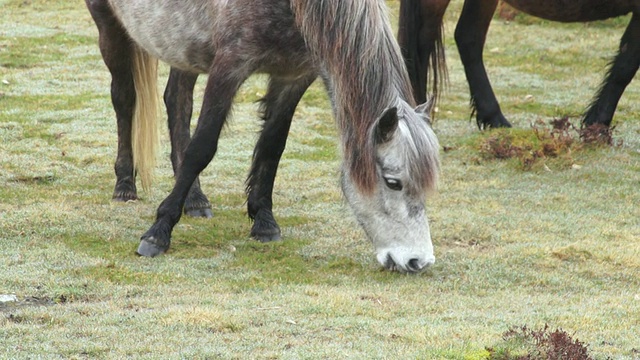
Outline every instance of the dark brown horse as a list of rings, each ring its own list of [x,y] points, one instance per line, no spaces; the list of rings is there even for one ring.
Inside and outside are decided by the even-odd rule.
[[[554,21],[567,22],[584,22],[607,19],[633,13],[632,18],[621,40],[618,53],[611,64],[604,82],[583,117],[583,125],[601,124],[610,127],[617,104],[625,89],[635,75],[640,65],[640,0],[503,0],[517,9],[534,16]],[[406,60],[416,99],[418,102],[426,100],[426,88],[429,69],[431,66],[434,93],[437,93],[439,84],[445,75],[444,64],[444,53],[442,45],[442,26],[443,16],[450,0],[401,0],[399,41]],[[499,0],[465,0],[464,4],[455,32],[455,38],[470,89],[472,106],[475,110],[477,123],[480,128],[503,127],[511,126],[504,116],[492,90],[483,62],[482,54],[489,25]]]

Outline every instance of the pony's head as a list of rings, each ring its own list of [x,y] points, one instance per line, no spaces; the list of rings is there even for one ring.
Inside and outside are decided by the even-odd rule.
[[[439,169],[438,142],[429,122],[428,115],[430,106],[426,104],[414,109],[402,100],[397,105],[386,109],[371,127],[368,142],[369,151],[374,155],[372,171],[359,171],[359,164],[344,164],[342,172],[342,187],[344,194],[356,217],[375,247],[378,261],[388,269],[403,272],[419,272],[435,262],[428,221],[425,212],[425,202],[428,191],[435,188]],[[360,179],[365,174],[369,174],[370,179]]]

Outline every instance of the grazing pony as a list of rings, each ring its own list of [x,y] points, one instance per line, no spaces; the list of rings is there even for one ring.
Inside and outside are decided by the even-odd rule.
[[[583,117],[583,126],[598,124],[610,126],[618,101],[640,66],[640,0],[502,0],[524,13],[549,20],[564,22],[584,22],[607,19],[633,13],[632,18],[621,40],[618,53],[612,62],[606,78]],[[432,66],[434,94],[445,75],[444,65],[444,53],[442,45],[442,22],[444,13],[450,0],[401,0],[399,42],[404,55],[414,90],[414,95],[417,101],[425,100],[427,75]],[[498,0],[465,0],[455,31],[455,38],[470,89],[472,106],[476,114],[477,123],[480,128],[503,127],[511,126],[502,113],[492,89],[483,63],[482,54],[487,32]]]
[[[409,80],[400,50],[394,38],[387,16],[388,10],[383,0],[340,1],[280,0],[85,0],[98,27],[103,58],[110,69],[120,66],[120,71],[111,71],[114,87],[122,86],[132,88],[131,79],[157,57],[186,74],[206,73],[208,78],[197,127],[180,163],[173,190],[158,208],[156,221],[142,237],[137,252],[144,256],[155,256],[169,249],[172,230],[181,217],[182,209],[191,186],[216,153],[220,133],[230,112],[234,96],[242,83],[253,73],[260,72],[270,75],[267,93],[260,104],[264,123],[254,151],[253,161],[247,182],[248,216],[255,221],[250,234],[259,240],[266,241],[280,238],[280,230],[272,214],[272,192],[278,164],[285,146],[295,108],[309,85],[320,75],[329,93],[341,139],[344,160],[341,169],[341,184],[345,197],[375,248],[378,261],[387,268],[404,272],[418,272],[435,262],[428,223],[425,214],[425,195],[435,187],[439,169],[438,143],[428,121],[428,103],[415,108]],[[148,79],[135,83],[135,94],[138,98],[153,82]]]

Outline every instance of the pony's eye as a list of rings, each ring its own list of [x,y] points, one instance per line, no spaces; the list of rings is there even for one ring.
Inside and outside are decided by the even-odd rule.
[[[399,191],[403,189],[402,183],[400,180],[393,178],[387,178],[385,177],[384,179],[387,187],[392,190]]]

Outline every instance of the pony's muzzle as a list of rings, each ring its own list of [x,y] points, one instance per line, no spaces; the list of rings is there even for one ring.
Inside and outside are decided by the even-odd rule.
[[[386,268],[392,271],[396,271],[406,273],[418,273],[426,269],[435,263],[435,258],[433,255],[429,256],[403,256],[400,254],[394,256],[391,251],[386,252],[380,252],[377,256],[378,261]]]

